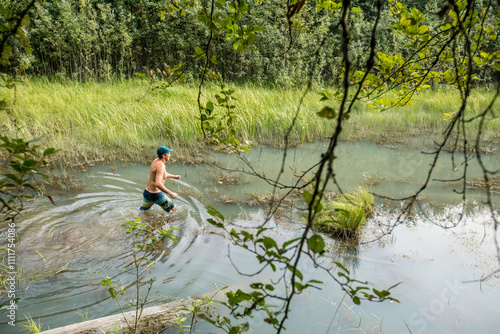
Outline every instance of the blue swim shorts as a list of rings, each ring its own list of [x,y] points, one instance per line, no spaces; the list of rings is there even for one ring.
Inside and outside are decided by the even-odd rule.
[[[164,193],[162,192],[155,193],[151,193],[148,191],[146,189],[143,193],[143,201],[140,210],[149,210],[153,204],[158,204],[161,208],[167,212],[170,212],[174,205],[173,201]]]

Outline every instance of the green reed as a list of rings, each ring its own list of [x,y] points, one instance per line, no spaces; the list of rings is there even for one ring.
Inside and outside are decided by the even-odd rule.
[[[317,214],[313,223],[314,228],[319,231],[344,240],[351,240],[355,239],[359,236],[368,217],[372,214],[374,205],[374,196],[364,188],[360,188],[353,192],[341,195],[332,200],[325,200],[324,209]]]
[[[44,144],[61,150],[60,155],[67,158],[140,160],[157,146],[164,145],[188,148],[198,143],[202,140],[197,102],[198,90],[196,86],[175,85],[167,89],[148,92],[148,83],[137,80],[109,83],[84,83],[68,82],[62,83],[41,78],[35,78],[17,87],[13,111],[0,115],[0,125],[7,134],[20,136],[26,139],[45,137]],[[264,144],[280,145],[284,143],[284,137],[295,118],[295,124],[289,135],[289,143],[294,144],[306,141],[317,141],[329,137],[334,130],[336,121],[318,117],[316,113],[326,105],[339,107],[336,101],[319,101],[318,89],[313,89],[302,102],[299,113],[297,111],[303,91],[298,89],[280,89],[245,85],[233,87],[237,116],[234,123],[238,139]],[[379,140],[381,135],[394,137],[411,135],[416,136],[443,132],[449,121],[443,119],[445,113],[453,114],[458,109],[460,101],[458,94],[448,89],[424,92],[415,98],[412,105],[380,112],[360,102],[354,107],[351,118],[344,124],[343,140]],[[468,110],[476,115],[487,106],[494,93],[483,89],[474,93],[471,97]],[[486,140],[499,141],[500,125],[499,119],[490,119],[484,132]],[[214,95],[221,89],[214,85],[204,88],[202,100],[205,104],[208,98],[215,102]],[[473,134],[478,125],[477,121],[468,124],[468,131]],[[224,107],[216,107],[215,112],[225,113]]]

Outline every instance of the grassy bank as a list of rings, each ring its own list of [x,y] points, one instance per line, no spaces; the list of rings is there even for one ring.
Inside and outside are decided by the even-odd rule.
[[[42,79],[35,79],[18,86],[15,96],[15,105],[10,114],[3,112],[0,116],[0,124],[3,133],[20,136],[26,139],[45,137],[44,145],[59,148],[67,161],[78,161],[83,157],[87,159],[113,159],[139,161],[150,159],[155,148],[162,143],[179,149],[186,155],[190,154],[187,148],[199,143],[202,135],[198,118],[197,97],[197,87],[178,85],[165,90],[158,90],[146,95],[147,85],[139,80],[113,83],[78,83],[70,82],[63,84]],[[417,97],[413,105],[382,112],[371,110],[366,105],[358,104],[344,129],[343,140],[394,140],[400,137],[416,136],[442,132],[447,123],[443,118],[444,113],[453,113],[458,107],[460,101],[457,93],[447,90],[424,93]],[[287,90],[245,86],[235,88],[237,138],[248,139],[258,143],[278,145],[282,144],[284,134],[291,123],[300,100],[302,91],[293,89]],[[328,104],[334,106],[332,102],[320,102],[318,94],[314,91],[305,98],[291,138],[294,143],[320,140],[331,135],[335,122],[318,117],[315,113]],[[486,106],[493,95],[490,91],[482,90],[471,97],[470,110],[477,113]],[[486,140],[498,141],[500,137],[500,120],[490,120],[485,135]],[[218,90],[216,86],[205,91],[205,95],[212,97]],[[472,132],[478,122],[468,124]],[[12,91],[4,93],[14,98]]]

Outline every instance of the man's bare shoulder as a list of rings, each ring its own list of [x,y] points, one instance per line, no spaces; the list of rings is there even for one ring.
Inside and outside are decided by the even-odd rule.
[[[165,167],[161,160],[157,159],[156,159],[152,162],[151,167],[151,171],[162,171]]]

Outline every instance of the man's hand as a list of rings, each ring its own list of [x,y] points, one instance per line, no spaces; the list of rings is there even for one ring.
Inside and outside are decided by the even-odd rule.
[[[174,178],[178,180],[181,178],[181,175],[176,175],[172,178]]]
[[[177,193],[171,192],[170,196],[171,196],[172,199],[174,199],[179,195]]]

